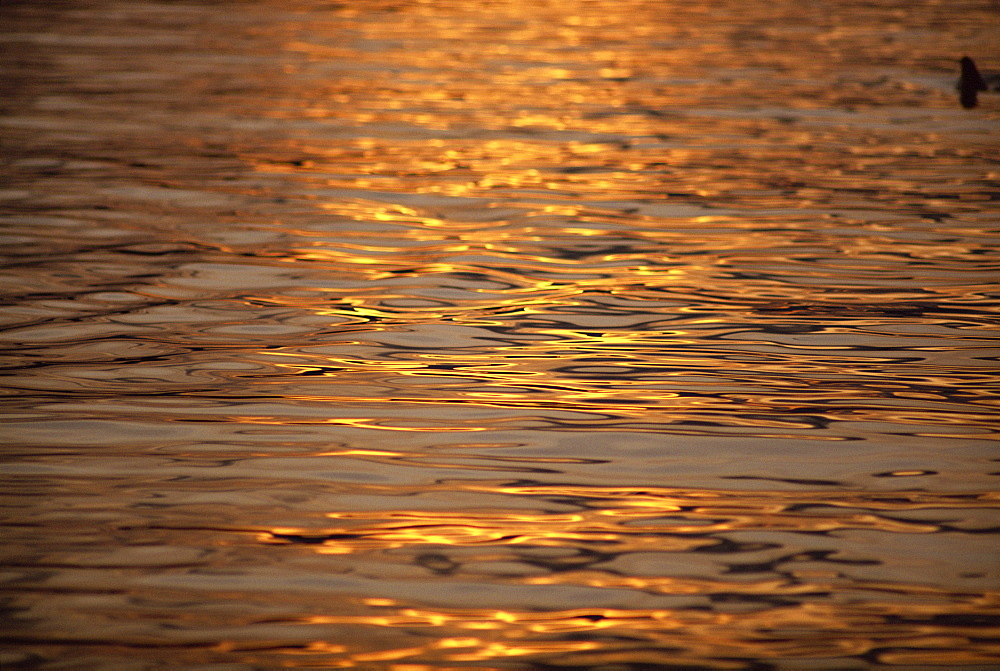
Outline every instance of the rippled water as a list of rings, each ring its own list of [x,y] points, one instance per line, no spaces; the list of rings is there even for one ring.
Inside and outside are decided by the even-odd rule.
[[[958,57],[969,53],[987,70],[999,68],[997,4],[989,0],[710,1],[598,0],[215,0],[14,0],[0,7],[4,275],[3,560],[4,669],[317,668],[396,669],[829,669],[1000,668],[996,468],[1000,96],[985,94],[976,110],[961,109],[954,88]]]

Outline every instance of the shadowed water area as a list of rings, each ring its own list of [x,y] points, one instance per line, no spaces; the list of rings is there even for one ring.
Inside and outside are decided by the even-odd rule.
[[[1000,667],[997,462],[1000,95],[983,92],[975,109],[962,109],[955,88],[958,58],[970,54],[985,71],[1000,69],[998,5],[991,0],[800,0],[675,2],[671,0],[101,0],[0,3],[0,94],[3,364],[0,665],[6,669],[604,669],[987,669]]]

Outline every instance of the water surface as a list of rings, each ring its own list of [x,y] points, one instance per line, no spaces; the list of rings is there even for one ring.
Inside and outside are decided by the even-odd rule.
[[[957,58],[970,53],[984,70],[1000,69],[995,2],[977,1],[656,2],[652,0],[154,1],[17,2],[1,6],[3,302],[3,564],[5,669],[315,668],[420,669],[744,669],[995,668],[999,665],[996,460],[1000,96],[985,94],[974,111],[960,108],[954,88]]]

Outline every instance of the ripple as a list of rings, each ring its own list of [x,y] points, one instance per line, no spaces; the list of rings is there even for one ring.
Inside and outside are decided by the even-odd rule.
[[[29,3],[4,4],[3,52],[0,331],[3,563],[8,622],[3,668],[182,666],[411,668],[542,668],[985,667],[996,663],[996,326],[996,97],[984,92],[975,110],[961,109],[954,88],[958,56],[969,53],[987,70],[997,36],[990,3],[803,3],[511,2],[79,2],[55,8]]]

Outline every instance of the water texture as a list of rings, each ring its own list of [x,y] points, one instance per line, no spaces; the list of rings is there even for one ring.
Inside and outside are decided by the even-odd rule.
[[[256,0],[10,0],[0,5],[0,88],[3,394],[0,577],[4,669],[651,669],[988,669],[1000,667],[997,462],[1000,95],[983,93],[976,109],[962,109],[954,88],[958,57],[972,55],[984,71],[1000,69],[1000,10],[993,0],[705,0]]]

